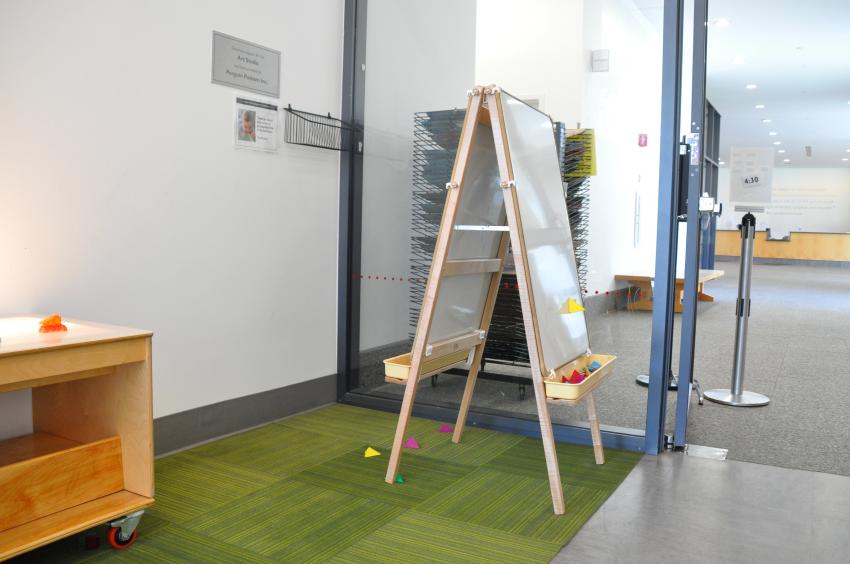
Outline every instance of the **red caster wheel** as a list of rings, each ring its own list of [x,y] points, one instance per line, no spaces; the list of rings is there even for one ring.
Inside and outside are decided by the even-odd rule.
[[[121,539],[120,531],[121,531],[120,527],[111,527],[108,532],[108,540],[111,546],[116,549],[123,549],[133,544],[136,539],[137,534],[137,530],[134,530],[130,537],[125,540]]]

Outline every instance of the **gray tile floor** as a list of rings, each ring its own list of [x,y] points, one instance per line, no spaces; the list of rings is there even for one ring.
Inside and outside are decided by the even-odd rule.
[[[688,563],[845,563],[850,559],[850,478],[846,477],[732,461],[723,462],[692,457],[677,453],[667,453],[658,457],[646,456],[606,502],[553,561],[557,563],[595,564]]]
[[[760,408],[730,408],[707,402],[704,406],[693,405],[688,437],[691,443],[727,448],[732,459],[846,475],[850,476],[850,382],[850,268],[772,265],[755,265],[752,294],[753,300],[745,388],[771,396],[771,405]],[[617,365],[611,378],[596,392],[600,419],[603,425],[644,429],[647,391],[634,383],[634,376],[648,370],[651,313],[616,310],[588,317],[592,350],[617,355]],[[734,305],[737,293],[737,262],[717,262],[717,268],[726,270],[726,276],[705,286],[716,302],[699,304],[695,373],[705,389],[730,386],[734,333]],[[516,385],[482,380],[476,387],[473,406],[499,409],[508,412],[535,413],[533,397],[520,401]],[[465,381],[463,377],[441,375],[437,388],[423,381],[416,401],[459,402]],[[553,406],[550,410],[555,421],[567,423],[586,420],[584,407]],[[373,388],[381,394],[401,395],[403,387],[380,383]],[[678,367],[680,315],[676,316],[674,368]],[[669,396],[668,427],[674,423],[675,394]],[[383,370],[378,361],[378,378]]]

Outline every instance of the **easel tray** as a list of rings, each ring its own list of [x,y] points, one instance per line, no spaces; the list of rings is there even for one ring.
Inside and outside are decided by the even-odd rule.
[[[612,372],[616,357],[615,355],[592,354],[582,356],[558,369],[555,373],[544,380],[547,399],[556,400],[572,403],[576,403],[593,390]],[[574,370],[583,373],[593,361],[602,365],[593,371],[581,382],[577,384],[566,383],[562,382],[563,375],[569,377]]]
[[[434,358],[427,358],[423,361],[420,379],[441,373],[451,368],[460,366],[466,364],[469,356],[469,350],[461,350],[449,354]],[[385,367],[385,381],[389,383],[404,384],[407,380],[409,375],[411,364],[411,353],[407,353],[383,360]]]

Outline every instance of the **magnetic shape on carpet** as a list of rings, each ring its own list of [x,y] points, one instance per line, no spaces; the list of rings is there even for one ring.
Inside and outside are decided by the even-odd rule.
[[[406,440],[404,444],[404,448],[417,449],[421,448],[420,447],[420,446],[416,439],[412,436]]]
[[[364,452],[364,458],[369,458],[379,456],[382,454],[377,450],[371,447],[367,447],[365,451]]]
[[[453,428],[449,425],[444,423],[439,427],[438,432],[443,433],[451,433],[453,432]]]

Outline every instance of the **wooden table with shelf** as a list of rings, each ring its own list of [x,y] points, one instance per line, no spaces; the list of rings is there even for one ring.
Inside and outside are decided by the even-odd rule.
[[[629,310],[653,311],[653,291],[652,284],[654,280],[654,274],[643,274],[616,274],[615,280],[624,281],[638,288],[638,293],[635,299],[631,299],[626,305]],[[717,279],[723,276],[725,272],[721,270],[711,270],[699,269],[697,301],[714,301],[714,297],[704,292],[704,284],[709,281]],[[681,313],[683,309],[683,303],[684,275],[678,272],[675,283],[675,313]]]
[[[152,423],[151,332],[66,319],[67,332],[39,333],[39,316],[0,318],[0,393],[31,388],[33,434],[0,441],[0,560],[4,560],[102,523],[112,522],[109,538],[113,546],[123,547],[132,543],[140,512],[154,503],[154,480]]]

